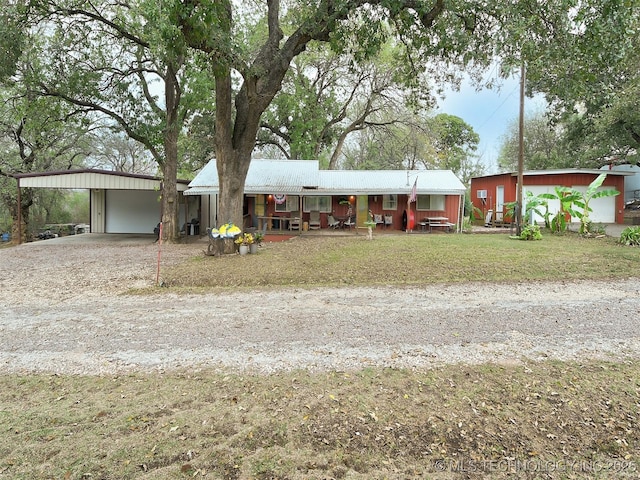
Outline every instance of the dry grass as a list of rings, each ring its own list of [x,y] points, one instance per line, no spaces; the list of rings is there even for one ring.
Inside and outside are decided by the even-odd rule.
[[[0,479],[158,479],[195,478],[229,479],[436,478],[636,478],[640,459],[640,360],[627,363],[526,362],[517,366],[488,364],[477,366],[451,365],[425,371],[372,369],[350,372],[284,372],[266,376],[205,370],[98,377],[43,375],[0,375]],[[401,284],[426,282],[501,281],[619,277],[636,276],[640,260],[637,249],[619,247],[610,239],[584,240],[574,235],[548,236],[541,242],[513,241],[502,235],[377,236],[371,243],[361,238],[302,239],[264,246],[257,256],[199,257],[164,273],[166,284],[176,291],[238,286]]]
[[[640,256],[637,249],[619,246],[611,237],[586,239],[574,234],[568,233],[561,236],[547,234],[542,241],[520,241],[510,239],[507,234],[463,235],[379,235],[369,242],[363,236],[339,237],[302,237],[283,242],[271,243],[261,247],[257,255],[212,257],[198,256],[190,262],[162,272],[166,286],[189,290],[221,287],[308,286],[374,285],[400,285],[451,282],[486,281],[494,282],[511,281],[527,281],[556,279],[623,278],[637,275],[640,265]]]
[[[640,457],[640,430],[638,423],[640,399],[640,363],[617,364],[599,363],[549,363],[517,365],[449,366],[428,371],[374,370],[312,374],[302,371],[263,376],[216,373],[208,371],[110,377],[0,376],[0,428],[0,476],[13,479],[86,478],[112,479],[143,478],[255,478],[259,479],[392,478],[620,478],[636,478]]]

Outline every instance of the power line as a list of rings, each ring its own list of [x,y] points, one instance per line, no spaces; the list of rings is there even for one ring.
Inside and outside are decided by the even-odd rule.
[[[504,105],[515,92],[519,87],[517,84],[509,94],[502,102],[487,118],[482,124],[479,128],[479,130],[483,128]]]

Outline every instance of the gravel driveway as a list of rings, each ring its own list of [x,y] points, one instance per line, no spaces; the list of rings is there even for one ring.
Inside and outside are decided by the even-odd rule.
[[[415,288],[335,288],[295,289],[200,295],[177,295],[166,292],[142,297],[123,294],[130,288],[155,284],[158,250],[150,239],[89,244],[43,241],[0,250],[0,372],[49,372],[69,374],[107,374],[135,370],[160,370],[190,366],[224,367],[266,372],[292,368],[325,369],[348,369],[376,366],[423,368],[444,363],[515,362],[527,359],[637,358],[640,354],[640,280],[565,282],[504,285],[486,284],[440,285]],[[201,253],[203,244],[165,246],[162,252],[163,266]]]

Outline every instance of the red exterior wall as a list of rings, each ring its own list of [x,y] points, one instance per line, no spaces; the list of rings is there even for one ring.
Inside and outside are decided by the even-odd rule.
[[[393,215],[393,229],[398,230],[402,229],[402,224],[403,214],[407,208],[408,195],[397,195],[397,208],[394,210],[383,210],[383,195],[370,195],[368,198],[368,208],[374,214],[389,215]],[[411,209],[416,215],[416,220],[428,216],[444,216],[449,218],[449,222],[457,224],[459,219],[460,199],[459,195],[445,195],[445,210],[441,211],[422,210],[416,211],[416,203],[411,203]],[[332,211],[334,216],[339,217],[347,217],[348,205],[341,205],[340,201],[346,199],[352,202],[353,208],[353,215],[356,215],[357,208],[356,203],[358,197],[341,195],[332,197]],[[275,212],[275,206],[273,200],[267,202],[267,215],[275,217],[280,216],[290,216],[283,212]],[[328,213],[320,213],[321,228],[326,228],[328,225]],[[305,222],[309,220],[309,212],[302,212],[302,221]]]
[[[474,207],[478,209],[482,214],[482,219],[484,219],[488,210],[492,209],[495,213],[496,209],[496,191],[498,186],[504,186],[504,203],[515,201],[516,197],[516,188],[517,178],[508,173],[490,176],[474,178],[471,179],[470,195],[470,199]],[[478,197],[478,190],[487,190],[487,197],[484,201]]]
[[[495,192],[497,186],[504,185],[504,203],[516,201],[517,192],[517,176],[509,173],[490,176],[471,178],[471,200],[474,206],[478,208],[485,214],[488,209],[495,209]],[[585,173],[564,173],[556,174],[525,175],[523,179],[524,186],[541,186],[545,185],[573,187],[582,186],[586,187],[597,178],[597,174]],[[603,183],[602,187],[614,188],[621,193],[615,198],[616,206],[615,219],[616,223],[624,223],[624,176],[618,175],[608,175]],[[477,190],[487,190],[487,198],[484,204],[477,196]]]

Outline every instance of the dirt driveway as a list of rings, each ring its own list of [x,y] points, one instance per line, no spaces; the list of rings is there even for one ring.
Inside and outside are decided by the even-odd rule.
[[[351,288],[289,289],[208,295],[176,295],[165,291],[158,295],[134,296],[123,293],[131,288],[154,285],[159,250],[150,237],[82,243],[47,241],[0,249],[0,372],[42,372],[104,374],[133,370],[157,370],[196,366],[247,369],[263,372],[292,368],[325,369],[350,369],[368,366],[424,367],[453,362],[518,362],[524,359],[630,358],[640,356],[640,281],[636,279],[612,282],[559,282],[506,285],[479,284],[430,286],[418,288]],[[185,245],[164,246],[161,257],[164,266],[202,253],[202,242]]]

